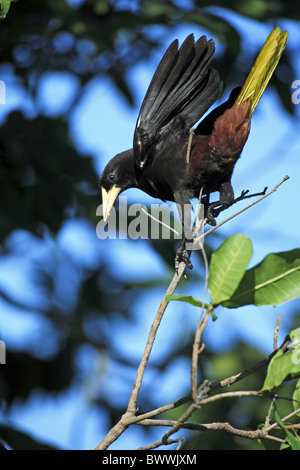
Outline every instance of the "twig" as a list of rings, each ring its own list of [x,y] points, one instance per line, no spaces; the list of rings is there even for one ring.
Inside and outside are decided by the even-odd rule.
[[[169,225],[163,222],[157,218],[155,217],[146,210],[144,206],[141,206],[141,211],[145,213],[148,217],[165,227],[169,229],[178,236],[180,236],[179,232],[174,229]]]
[[[183,397],[182,397],[174,402],[167,404],[161,406],[148,412],[144,413],[140,415],[136,416],[135,423],[138,424],[142,421],[146,419],[149,419],[160,414],[177,408],[184,404],[188,403],[191,399],[191,395],[187,395]]]
[[[214,422],[216,423],[202,423],[184,422],[181,427],[185,429],[196,431],[217,430],[226,428],[228,425],[228,423]],[[176,420],[162,419],[147,419],[140,422],[141,425],[146,426],[158,426],[171,427],[176,424]],[[246,431],[238,430],[240,432],[244,432]]]
[[[195,411],[196,407],[195,403],[191,403],[191,404],[188,408],[173,425],[162,437],[161,442],[163,445],[167,442],[168,442],[170,436],[179,430],[182,426],[189,418],[193,413]]]
[[[155,409],[137,416],[127,411],[122,417],[120,421],[111,429],[105,438],[96,448],[98,450],[104,450],[126,430],[128,426],[135,423],[143,425],[154,416],[156,416],[164,412],[169,411],[191,401],[191,395],[187,395],[172,403],[167,404]],[[269,356],[255,366],[240,373],[223,380],[211,387],[211,391],[215,391],[219,388],[227,387],[227,386],[239,381],[260,369],[268,364],[276,351],[273,351]],[[195,403],[192,403],[187,410],[187,411],[181,418],[180,422],[178,421],[172,423],[172,431],[170,430],[164,439],[166,444],[170,444],[179,440],[170,440],[169,436],[175,432],[180,428],[186,428],[186,420],[190,417],[197,407]],[[205,404],[209,398],[209,401],[217,400],[223,398],[229,398],[235,396],[239,393],[241,397],[241,392],[231,392],[231,394],[219,394],[214,396],[202,399],[202,404]],[[161,440],[146,447],[149,449],[158,447],[163,444]],[[287,336],[281,347],[282,350],[285,350],[290,338]],[[253,436],[252,439],[262,437],[259,435],[249,434],[242,437],[248,437]],[[212,429],[211,425],[201,425],[206,427],[201,430]],[[249,392],[245,392],[244,395],[250,394]],[[222,428],[228,431],[229,429]],[[237,435],[242,435],[237,432]],[[260,392],[253,392],[258,394]],[[274,426],[272,424],[271,430]],[[252,431],[254,434],[256,431]]]
[[[180,263],[178,271],[174,275],[172,280],[169,286],[159,307],[150,330],[147,342],[142,359],[139,366],[137,373],[136,378],[129,402],[128,407],[128,411],[134,413],[136,409],[136,404],[137,398],[141,385],[146,366],[148,362],[149,358],[151,352],[158,328],[166,308],[168,304],[165,299],[167,295],[172,295],[174,292],[183,273],[185,269],[185,262]]]
[[[188,430],[201,432],[206,431],[225,431],[233,435],[244,438],[249,439],[260,439],[262,438],[277,441],[281,443],[285,442],[284,440],[272,435],[267,434],[265,428],[260,429],[256,430],[244,430],[233,427],[230,423],[226,422],[202,423],[204,424],[193,423],[187,422],[183,423],[181,427]],[[177,421],[171,420],[149,419],[139,423],[146,426],[174,426]],[[157,448],[158,446],[163,444],[161,439],[155,443]],[[146,447],[149,449],[155,448],[150,445]],[[275,423],[275,428],[277,428],[277,423]]]
[[[160,305],[150,329],[146,346],[140,363],[138,368],[136,377],[126,412],[121,418],[119,422],[112,428],[106,436],[95,448],[95,450],[104,450],[122,434],[131,423],[135,422],[136,404],[138,395],[142,382],[144,374],[158,329],[165,310],[168,304],[165,300],[165,296],[173,294],[184,272],[186,266],[184,262],[181,262],[178,269],[175,273]]]
[[[298,408],[281,419],[282,422],[284,422],[288,420],[295,415],[299,414],[300,412],[300,408]],[[275,422],[273,424],[269,425],[268,426],[264,428],[266,432],[268,432],[273,429],[277,427],[279,423]]]
[[[289,176],[285,176],[274,188],[247,206],[243,208],[234,214],[230,216],[218,224],[207,231],[201,236],[204,237],[211,233],[218,228],[237,216],[243,212],[247,210],[267,197],[277,190],[279,186],[289,179]]]
[[[277,394],[276,396],[275,394],[271,401],[269,408],[268,413],[265,420],[265,427],[269,426],[270,425],[270,421],[272,410],[273,410],[274,404],[277,398]]]
[[[198,396],[196,399],[198,401],[193,401],[186,411],[181,415],[179,419],[176,420],[172,426],[163,436],[161,440],[162,444],[166,443],[171,435],[178,431],[190,417],[199,406],[225,398],[239,397],[244,396],[261,396],[264,394],[259,391],[244,391],[246,392],[240,391],[242,392],[229,392],[216,395],[209,397],[205,397],[200,400]]]
[[[273,350],[277,350],[277,343],[278,335],[280,324],[281,319],[281,315],[280,313],[277,317],[276,324],[274,329],[273,342]]]
[[[278,423],[276,422],[269,424],[269,420],[267,419],[264,426],[260,429],[256,430],[244,430],[232,427],[228,422],[200,423],[202,424],[197,423],[185,422],[181,423],[180,428],[196,431],[217,431],[222,430],[243,438],[252,439],[267,439],[276,441],[281,443],[285,443],[285,440],[269,434],[270,431],[278,428]],[[178,421],[163,419],[146,419],[138,423],[145,426],[166,426],[177,430],[178,426]],[[253,392],[235,392],[222,394],[223,397],[250,396],[263,396],[262,392],[251,391]],[[163,439],[163,438],[155,443],[155,449],[161,445],[171,443],[169,438]],[[285,422],[300,411],[300,407],[281,419]],[[151,445],[140,448],[141,449],[150,449],[154,448],[152,443]],[[300,426],[296,424],[297,425],[287,425],[287,427],[296,428]],[[219,399],[220,399],[220,396],[214,396]],[[165,433],[165,437],[170,433]],[[183,439],[181,437],[177,440]]]
[[[202,335],[207,323],[213,309],[208,308],[204,317],[201,321],[201,314],[198,321],[194,340],[192,353],[191,374],[191,379],[192,397],[195,404],[197,400],[197,378],[198,358],[200,350],[200,346]]]
[[[234,375],[215,383],[211,385],[210,391],[213,392],[218,390],[229,386],[240,381],[256,372],[260,369],[268,365],[272,358],[276,353],[278,351],[274,351],[264,359],[254,366],[238,374]],[[184,404],[188,403],[192,399],[191,395],[187,395],[182,397],[176,401],[165,405],[140,415],[136,417],[135,423],[139,424],[143,420],[148,419],[152,417],[179,407]],[[287,336],[282,344],[278,350],[286,351],[289,341],[289,336]]]
[[[159,440],[151,444],[146,445],[136,449],[137,450],[151,450],[160,447],[162,444],[162,440]],[[168,439],[165,443],[164,441],[164,445],[170,445],[176,443],[180,443],[185,439],[183,438],[180,438],[176,439]]]
[[[195,129],[191,127],[188,142],[187,152],[186,157],[186,162],[188,166],[190,162],[190,157],[192,141],[195,131]]]
[[[207,258],[203,243],[201,243],[201,250],[203,258],[205,269],[205,282],[204,286],[202,302],[202,306],[199,319],[197,325],[193,346],[192,354],[191,369],[191,386],[193,401],[196,402],[197,396],[197,377],[198,361],[198,357],[203,348],[200,348],[202,333],[205,327],[209,317],[212,311],[208,309],[204,318],[202,322],[202,320],[204,309],[205,298],[207,290],[208,284],[209,270]],[[194,225],[195,230],[197,226],[196,221],[199,217],[200,210],[199,210],[202,194],[202,190],[201,188],[199,200],[199,205]],[[200,219],[200,226],[203,222]]]
[[[278,350],[280,349],[284,352],[286,350],[290,340],[289,336],[287,335],[282,344],[278,349],[274,351],[264,359],[257,364],[252,367],[241,372],[240,373],[227,378],[213,385],[212,390],[216,390],[220,388],[226,387],[242,380],[248,376],[254,373],[260,369],[268,365],[271,360]]]

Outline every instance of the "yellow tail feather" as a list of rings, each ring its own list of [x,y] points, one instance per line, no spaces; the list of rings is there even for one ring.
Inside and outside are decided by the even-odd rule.
[[[252,114],[260,99],[277,65],[288,40],[288,32],[286,31],[281,32],[280,28],[276,26],[269,35],[260,52],[251,70],[239,95],[236,101],[239,104],[250,98],[251,102],[250,114]]]

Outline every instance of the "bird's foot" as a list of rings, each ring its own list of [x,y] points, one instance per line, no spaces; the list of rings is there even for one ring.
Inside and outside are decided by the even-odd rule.
[[[189,269],[191,269],[194,267],[193,266],[190,260],[190,255],[187,250],[185,244],[185,239],[183,239],[180,243],[176,253],[175,260],[175,268],[177,273],[181,262],[184,262]]]
[[[214,226],[216,225],[216,221],[215,218],[223,211],[230,207],[234,204],[245,199],[261,196],[265,195],[267,190],[266,186],[263,191],[257,193],[249,194],[249,190],[243,190],[240,195],[240,196],[234,199],[230,202],[225,204],[223,202],[223,204],[219,201],[209,204],[207,208],[207,216],[206,214],[208,224]]]
[[[230,205],[231,205],[237,202],[245,199],[254,197],[261,196],[265,195],[268,188],[269,187],[265,187],[263,191],[257,193],[249,194],[249,190],[244,190],[242,191],[240,196],[234,199]]]
[[[206,215],[207,223],[212,226],[216,226],[217,223],[215,219],[219,213],[215,213],[218,212],[213,208],[217,205],[219,205],[219,203],[213,203],[208,206],[207,205]]]

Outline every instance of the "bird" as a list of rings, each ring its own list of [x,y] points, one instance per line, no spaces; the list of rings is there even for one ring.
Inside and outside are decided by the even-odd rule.
[[[129,188],[138,188],[154,198],[176,203],[184,230],[184,234],[176,252],[175,262],[176,270],[182,260],[189,269],[193,267],[186,244],[192,238],[191,227],[192,198],[200,198],[205,207],[208,223],[215,224],[211,209],[218,204],[225,209],[234,202],[234,194],[231,179],[235,165],[241,154],[249,135],[252,115],[279,61],[288,39],[288,33],[276,25],[267,38],[255,61],[243,86],[235,87],[231,92],[227,100],[203,117],[220,96],[223,85],[218,72],[211,65],[215,49],[215,42],[202,35],[196,42],[193,34],[189,34],[180,47],[177,39],[172,42],[163,56],[153,76],[141,106],[133,136],[133,147],[118,154],[110,160],[103,170],[99,180],[102,196],[103,219],[106,221],[118,195]],[[219,201],[210,204],[210,195],[215,192],[219,192]],[[203,118],[194,130],[192,127]]]

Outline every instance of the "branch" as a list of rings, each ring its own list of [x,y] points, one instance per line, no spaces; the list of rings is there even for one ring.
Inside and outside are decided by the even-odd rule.
[[[127,428],[132,423],[136,422],[136,404],[138,395],[142,382],[144,374],[150,355],[161,320],[168,304],[165,300],[166,296],[173,294],[184,272],[186,266],[184,262],[181,262],[178,269],[175,273],[171,282],[164,296],[151,326],[144,353],[138,368],[136,377],[126,412],[121,418],[121,420],[113,427],[102,441],[96,446],[95,450],[104,450],[108,448],[110,444],[116,440]]]
[[[219,422],[200,424],[187,422],[182,424],[182,428],[193,431],[199,431],[197,432],[208,431],[225,431],[233,435],[244,438],[249,439],[263,439],[261,438],[278,441],[282,443],[286,442],[284,440],[272,435],[266,434],[266,430],[264,428],[257,430],[244,430],[233,427],[230,423],[226,422]],[[140,423],[146,426],[174,426],[177,422],[173,420],[168,420],[150,419]],[[162,439],[152,444],[142,447],[136,450],[143,450],[157,448],[163,444]],[[275,428],[277,428],[277,423],[275,423]]]
[[[189,401],[191,397],[185,397],[172,404],[166,405],[158,409],[140,416],[136,416],[137,410],[136,403],[146,368],[161,320],[168,304],[165,299],[167,295],[172,295],[175,291],[180,280],[187,266],[182,262],[175,273],[159,307],[151,326],[146,345],[142,358],[137,371],[136,377],[126,411],[119,421],[108,433],[105,437],[95,448],[95,450],[106,450],[132,423],[140,423],[143,419],[148,418],[168,409],[173,408]],[[191,377],[192,395],[193,401],[189,407],[159,442],[166,444],[177,442],[181,439],[171,440],[169,436],[181,428],[199,405],[205,398],[205,393],[201,389],[201,385],[197,390],[197,366],[198,356],[202,349],[200,346],[202,334],[209,318],[211,313],[209,308],[202,320],[203,309],[202,309],[196,330],[193,348],[191,371]],[[214,230],[270,195],[285,181],[290,177],[286,176],[272,190],[238,212],[209,230],[199,237],[197,241],[210,233]],[[249,374],[245,371],[226,380],[228,385],[243,378]],[[215,390],[218,387],[209,385],[209,391]],[[225,386],[223,383],[218,383],[219,388]],[[204,262],[206,259],[204,249],[203,250]]]
[[[280,348],[284,352],[285,352],[289,343],[289,336],[287,336],[281,346],[275,351],[274,351],[264,359],[257,364],[250,368],[243,371],[238,374],[226,378],[219,382],[210,385],[210,392],[212,392],[229,386],[240,381],[256,372],[260,369],[267,366],[273,357],[277,352]],[[174,402],[164,405],[148,412],[142,414],[136,417],[135,424],[143,424],[143,421],[163,413],[179,407],[187,403],[192,400],[191,394],[180,398]]]
[[[273,357],[277,352],[280,348],[283,352],[286,351],[290,340],[289,336],[287,335],[282,344],[279,348],[275,350],[269,355],[264,359],[257,364],[252,367],[241,372],[240,373],[227,378],[213,385],[212,389],[215,390],[226,387],[242,380],[248,376],[254,373],[263,367],[267,366]]]
[[[197,324],[193,346],[192,352],[191,371],[191,386],[193,401],[196,402],[197,396],[197,385],[198,381],[197,378],[198,362],[198,358],[199,354],[203,351],[205,345],[200,346],[201,342],[202,334],[205,328],[212,311],[212,310],[209,306],[203,319],[204,306],[204,302],[207,288],[208,284],[208,276],[209,274],[208,269],[208,265],[205,251],[202,245],[202,251],[205,267],[205,283],[201,313],[199,318]]]
[[[271,425],[266,423],[261,429],[255,430],[244,430],[233,427],[230,423],[226,422],[202,423],[201,424],[188,422],[181,423],[181,428],[193,431],[225,431],[236,436],[248,439],[267,439],[276,441],[281,443],[285,443],[285,440],[269,434],[270,431],[274,429],[280,429],[277,422],[275,422]],[[145,419],[139,423],[145,426],[162,426],[176,428],[177,426],[177,421],[165,419]],[[143,450],[156,448],[164,444],[170,444],[174,442],[178,442],[180,438],[176,440],[167,439],[165,442],[162,437],[161,440],[149,445],[142,447],[136,450]],[[263,396],[262,392],[233,392],[229,394],[223,394],[224,397],[235,396]],[[300,407],[281,419],[284,422],[300,412]],[[288,425],[286,426],[292,429],[298,429],[299,425]]]
[[[184,262],[181,262],[178,271],[174,275],[172,280],[165,294],[157,312],[150,330],[146,346],[144,352],[143,356],[138,369],[136,378],[131,395],[128,406],[128,411],[135,413],[136,409],[136,404],[137,398],[142,382],[144,374],[149,358],[153,345],[156,335],[158,329],[164,313],[168,304],[165,300],[166,296],[173,294],[184,272],[186,266]]]

